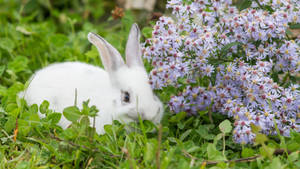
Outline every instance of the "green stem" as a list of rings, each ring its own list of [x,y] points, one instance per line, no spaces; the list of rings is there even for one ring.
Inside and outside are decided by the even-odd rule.
[[[226,160],[225,151],[225,133],[223,133],[223,155],[225,158]]]

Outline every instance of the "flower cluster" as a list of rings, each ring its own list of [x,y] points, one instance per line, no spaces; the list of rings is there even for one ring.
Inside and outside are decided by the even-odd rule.
[[[289,79],[300,73],[300,37],[292,41],[288,34],[289,25],[300,23],[300,4],[298,0],[279,0],[275,1],[267,0],[253,1],[250,7],[240,10],[232,4],[231,0],[196,0],[192,1],[170,0],[167,7],[172,9],[175,19],[163,16],[157,22],[152,33],[152,38],[146,40],[143,50],[145,58],[152,63],[153,69],[150,73],[150,84],[156,89],[172,86],[182,90],[170,98],[169,108],[176,113],[184,111],[192,115],[209,107],[215,112],[219,112],[235,119],[234,140],[239,143],[251,143],[256,135],[250,131],[252,123],[261,127],[264,134],[276,134],[275,123],[281,134],[288,137],[291,129],[300,132],[300,93],[298,85],[293,85]]]

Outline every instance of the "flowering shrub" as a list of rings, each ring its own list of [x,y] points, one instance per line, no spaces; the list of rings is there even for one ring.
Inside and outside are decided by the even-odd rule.
[[[146,40],[143,50],[145,58],[152,63],[153,69],[150,74],[150,82],[153,88],[160,89],[172,86],[178,89],[177,95],[171,96],[169,103],[169,108],[176,113],[184,111],[194,116],[200,111],[210,108],[215,112],[219,112],[235,119],[234,140],[239,143],[250,143],[254,141],[255,135],[251,130],[251,124],[261,127],[261,132],[267,134],[277,134],[278,130],[281,135],[289,136],[290,130],[300,131],[300,95],[299,86],[295,83],[300,70],[300,37],[291,40],[289,28],[299,26],[300,20],[300,5],[299,0],[272,0],[244,1],[244,5],[249,5],[245,10],[243,5],[238,8],[232,4],[232,0],[169,0],[167,7],[172,9],[175,19],[168,17],[161,17],[154,27],[151,38]]]

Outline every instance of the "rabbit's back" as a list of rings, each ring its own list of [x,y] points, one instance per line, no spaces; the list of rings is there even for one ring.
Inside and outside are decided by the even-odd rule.
[[[75,101],[75,93],[78,93],[76,98],[78,107],[81,107],[83,101],[90,100],[90,105],[96,105],[98,109],[100,109],[102,116],[98,122],[101,123],[109,123],[106,121],[110,121],[110,117],[102,113],[111,112],[113,98],[116,96],[110,82],[108,73],[102,69],[94,66],[79,62],[66,62],[62,63],[53,64],[38,71],[35,74],[32,78],[26,91],[24,94],[25,99],[29,105],[34,104],[41,104],[45,100],[49,101],[50,105],[50,108],[58,112],[62,112],[64,108],[70,106],[74,105]],[[69,123],[64,117],[60,122],[60,126],[66,127]]]

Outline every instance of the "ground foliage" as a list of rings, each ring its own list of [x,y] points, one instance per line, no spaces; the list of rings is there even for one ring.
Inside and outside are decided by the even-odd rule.
[[[26,83],[33,72],[54,62],[71,61],[80,61],[101,66],[97,50],[88,43],[86,36],[89,31],[96,32],[103,36],[123,54],[126,40],[130,27],[135,20],[131,12],[127,11],[121,19],[115,20],[110,16],[110,10],[114,9],[115,2],[95,1],[40,1],[36,0],[22,1],[16,1],[0,0],[0,100],[0,168],[140,168],[273,168],[300,168],[300,159],[299,155],[300,143],[300,133],[292,132],[289,138],[278,135],[268,137],[259,133],[260,129],[253,125],[252,132],[257,133],[255,144],[235,144],[232,139],[232,126],[231,119],[217,113],[212,113],[213,123],[211,123],[206,111],[200,111],[198,117],[189,116],[184,112],[173,114],[166,108],[164,117],[161,126],[156,126],[147,121],[125,125],[118,122],[105,127],[106,135],[97,135],[89,126],[88,116],[92,116],[97,112],[97,108],[85,101],[82,111],[75,106],[66,108],[62,114],[73,122],[73,126],[65,130],[56,125],[60,118],[61,114],[48,109],[49,102],[45,101],[40,105],[27,106],[24,100],[17,98],[16,94],[26,88]],[[158,92],[163,102],[167,104],[169,97],[175,90],[171,88]],[[152,31],[150,27],[145,27],[142,31],[145,37]],[[46,118],[40,119],[37,112],[46,113]],[[149,64],[145,63],[148,70],[152,69]],[[131,132],[127,132],[127,127],[131,127]]]

